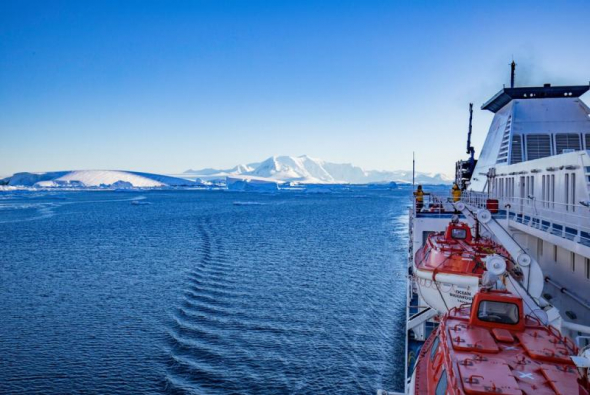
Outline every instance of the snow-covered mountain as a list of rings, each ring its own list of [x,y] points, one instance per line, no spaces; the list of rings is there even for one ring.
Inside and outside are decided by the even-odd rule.
[[[198,183],[186,179],[156,174],[126,171],[110,170],[81,170],[77,171],[68,171],[37,173],[17,173],[10,177],[1,181],[10,186],[41,187],[41,188],[54,187],[102,187],[121,188],[136,187],[147,188],[173,186],[194,186]]]
[[[261,162],[237,166],[231,169],[217,169],[187,170],[183,175],[187,177],[209,179],[228,177],[236,177],[266,179],[276,181],[325,184],[334,183],[343,183],[362,184],[387,182],[412,183],[412,171],[388,171],[366,170],[351,164],[335,164],[304,155],[299,157],[285,156],[273,156]],[[429,173],[417,172],[415,182],[425,184],[450,184],[453,179],[441,173]]]

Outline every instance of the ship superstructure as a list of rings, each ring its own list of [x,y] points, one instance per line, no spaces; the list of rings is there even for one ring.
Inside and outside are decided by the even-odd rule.
[[[462,191],[461,196],[434,192],[421,197],[418,205],[413,198],[409,224],[410,242],[408,258],[409,267],[407,305],[406,380],[405,394],[417,391],[415,372],[425,364],[424,344],[431,345],[439,330],[439,324],[449,320],[449,312],[470,308],[479,294],[490,288],[497,288],[523,301],[524,317],[532,319],[563,342],[567,341],[580,356],[571,355],[563,358],[568,368],[562,368],[584,377],[587,389],[590,363],[590,109],[580,98],[590,89],[590,85],[560,86],[515,87],[515,65],[513,61],[510,88],[505,87],[482,105],[481,110],[494,112],[494,118],[477,160],[470,142],[472,109],[470,104],[469,138],[467,145],[468,160],[456,162],[456,182]],[[566,377],[552,378],[552,372],[534,372],[546,393],[563,393],[555,384]],[[470,242],[452,240],[451,229],[465,227],[468,235],[475,235],[476,247]],[[497,376],[505,381],[514,379],[523,388],[516,364]],[[535,359],[521,340],[518,358]],[[543,355],[556,355],[560,342],[555,342],[542,350]],[[456,393],[499,393],[493,384],[490,388]],[[458,350],[450,341],[447,357]],[[501,277],[489,282],[486,271]],[[486,265],[486,255],[494,258],[491,265]],[[482,335],[489,329],[494,337],[492,322]]]
[[[504,88],[482,106],[483,110],[492,111],[495,115],[468,187],[469,192],[498,200],[498,206],[504,219],[501,224],[539,264],[545,277],[544,296],[561,311],[566,323],[590,326],[590,110],[580,97],[589,90],[590,86],[553,86],[546,84],[541,87]],[[572,335],[581,336],[581,331],[572,331]]]

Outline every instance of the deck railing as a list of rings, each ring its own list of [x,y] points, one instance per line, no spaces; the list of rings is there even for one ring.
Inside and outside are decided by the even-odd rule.
[[[517,197],[495,197],[486,193],[482,193],[467,191],[461,195],[460,201],[478,208],[488,208],[488,199],[497,199],[500,212],[507,220],[512,221],[538,229],[554,235],[578,242],[590,247],[590,207],[582,204],[569,204],[552,201],[540,200],[534,197],[521,198]],[[455,212],[452,203],[455,199],[449,194],[431,194],[425,195],[423,212],[436,213],[443,213]]]

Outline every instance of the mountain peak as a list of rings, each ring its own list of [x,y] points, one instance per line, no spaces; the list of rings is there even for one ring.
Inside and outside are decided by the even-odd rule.
[[[403,170],[387,171],[365,170],[349,163],[341,164],[326,162],[320,159],[310,157],[306,155],[294,156],[280,156],[274,155],[261,162],[253,163],[246,165],[238,165],[228,170],[205,169],[201,170],[189,170],[185,172],[198,177],[212,179],[216,177],[221,178],[228,176],[246,176],[279,181],[325,184],[334,183],[345,183],[360,184],[390,182],[412,183],[412,172]],[[440,173],[425,173],[417,172],[416,177],[416,182],[424,184],[448,184],[452,183],[452,178]]]

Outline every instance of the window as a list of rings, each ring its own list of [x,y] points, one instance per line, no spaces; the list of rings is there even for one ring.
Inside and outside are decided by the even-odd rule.
[[[543,240],[541,239],[537,239],[537,257],[539,258],[543,256]]]
[[[556,150],[556,154],[561,154],[570,150],[577,151],[581,149],[580,139],[580,135],[572,133],[555,134],[555,138]]]
[[[517,305],[513,303],[500,302],[485,300],[478,304],[478,318],[482,321],[506,324],[514,325],[519,322],[519,310]]]
[[[585,258],[585,271],[586,279],[589,280],[590,280],[590,258]]]
[[[555,206],[555,175],[551,175],[551,186],[550,195],[551,205],[553,209]]]
[[[585,134],[585,144],[586,150],[590,150],[590,133],[586,133],[588,134]]]
[[[575,193],[576,195],[575,178],[575,173],[571,173],[570,179],[571,185],[571,192],[570,194],[571,198],[572,210],[573,211],[575,212],[576,208],[575,209],[576,202],[576,198]]]
[[[550,156],[551,154],[551,144],[549,135],[534,134],[526,135],[526,140],[527,160],[532,160]]]
[[[574,273],[575,271],[575,253],[573,252],[570,253],[571,268]]]
[[[546,207],[547,201],[548,200],[547,196],[546,177],[548,176],[543,175],[542,178],[542,203],[543,207]]]
[[[466,229],[454,228],[451,232],[451,237],[454,239],[465,239],[467,235],[467,233]]]
[[[437,336],[433,342],[433,343],[430,354],[430,360],[433,361],[434,359],[434,357],[437,353],[439,345],[440,342],[438,337]]]
[[[435,395],[446,395],[447,391],[447,378],[446,371],[443,369],[436,388]]]
[[[557,261],[557,248],[558,248],[555,244],[553,247],[553,258],[556,263]]]
[[[565,174],[565,195],[566,211],[569,211],[569,201],[570,199],[569,194],[570,190],[569,181],[569,174]]]

